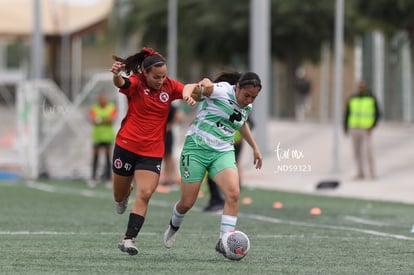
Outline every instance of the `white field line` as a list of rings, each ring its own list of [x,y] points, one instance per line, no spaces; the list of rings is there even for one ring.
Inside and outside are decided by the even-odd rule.
[[[396,239],[403,240],[407,240],[414,241],[414,237],[408,237],[403,235],[391,234],[383,232],[358,228],[343,226],[338,226],[323,224],[317,224],[305,222],[284,220],[279,219],[265,216],[240,213],[239,214],[240,217],[245,217],[250,219],[259,221],[264,222],[276,224],[285,224],[306,227],[321,228],[344,231],[350,231],[357,232],[380,237]],[[38,182],[34,183],[28,184],[29,187],[44,191],[51,192],[63,193],[78,194],[83,196],[105,198],[109,197],[107,193],[98,192],[93,190],[84,190],[80,191],[70,188],[66,188],[58,186],[54,186],[47,184]],[[153,200],[151,200],[151,204],[156,205],[162,207],[171,207],[171,205],[165,202]],[[195,208],[194,211],[202,211],[199,209]]]
[[[350,221],[357,223],[368,225],[376,226],[381,227],[394,226],[391,224],[389,224],[377,221],[370,220],[357,217],[351,216],[345,216],[344,219]]]
[[[403,235],[391,234],[377,231],[373,230],[369,230],[351,227],[339,226],[328,225],[320,224],[316,224],[304,222],[295,221],[283,220],[278,219],[264,216],[247,214],[247,215],[243,214],[239,214],[239,216],[243,216],[248,218],[270,223],[281,224],[286,224],[306,227],[321,228],[337,230],[346,231],[351,231],[358,232],[370,235],[379,236],[383,237],[404,240],[409,240],[414,241],[414,237],[408,237]]]
[[[75,195],[79,195],[87,197],[102,198],[108,198],[112,197],[108,193],[96,191],[97,190],[86,190],[88,189],[79,190],[68,187],[58,186],[47,184],[39,182],[30,182],[26,184],[29,187],[38,190],[53,193],[70,194]]]
[[[0,236],[3,235],[17,235],[15,236],[22,235],[33,235],[31,236],[38,235],[54,235],[67,236],[74,235],[78,236],[80,235],[87,236],[94,235],[92,236],[100,235],[104,236],[105,235],[119,235],[119,232],[96,232],[98,233],[90,232],[68,232],[48,231],[0,231]],[[143,232],[139,234],[145,235],[149,235],[153,236],[158,234],[154,232]]]

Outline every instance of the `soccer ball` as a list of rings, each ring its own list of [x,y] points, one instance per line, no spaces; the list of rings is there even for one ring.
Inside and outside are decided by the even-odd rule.
[[[250,241],[247,235],[244,233],[240,231],[236,230],[231,230],[223,235],[222,238],[222,242],[225,253],[225,257],[231,260],[240,260],[246,256],[250,248]]]

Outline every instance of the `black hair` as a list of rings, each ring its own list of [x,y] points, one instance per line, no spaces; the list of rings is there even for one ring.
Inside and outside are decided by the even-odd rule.
[[[213,80],[214,83],[223,82],[227,82],[232,85],[236,85],[241,76],[241,73],[237,72],[233,71],[235,72],[223,72]]]
[[[250,85],[254,87],[259,87],[259,89],[260,91],[262,87],[260,78],[259,77],[256,73],[252,72],[247,72],[243,74],[239,77],[238,83],[241,89],[242,88]]]
[[[150,71],[152,67],[160,67],[166,64],[165,58],[160,54],[156,52],[149,48],[143,48],[141,51],[124,59],[114,55],[113,60],[121,62],[125,64],[125,71],[128,76],[131,72],[135,74],[143,71],[144,70],[148,72]]]

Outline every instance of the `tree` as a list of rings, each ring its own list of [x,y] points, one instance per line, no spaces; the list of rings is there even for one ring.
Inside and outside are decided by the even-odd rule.
[[[408,0],[383,0],[371,1],[355,0],[355,10],[359,15],[357,23],[359,27],[367,31],[379,30],[383,32],[391,43],[389,45],[388,53],[390,57],[385,60],[387,63],[384,84],[386,90],[392,93],[384,94],[386,103],[384,112],[391,117],[398,117],[401,108],[399,103],[400,99],[394,95],[399,94],[391,91],[398,91],[401,79],[399,66],[401,65],[396,62],[399,48],[399,43],[406,43],[408,37],[411,53],[411,68],[414,68],[414,1]],[[414,70],[411,70],[411,79],[414,79]],[[403,31],[405,35],[401,35]]]
[[[408,0],[381,0],[371,1],[357,0],[355,3],[355,8],[359,15],[358,25],[366,30],[372,30],[379,29],[388,35],[400,30],[404,30],[407,31],[412,42],[414,39],[414,1]]]
[[[229,67],[241,69],[248,67],[249,53],[249,32],[250,0],[203,1],[199,0],[178,0],[178,43],[179,67],[190,69],[194,63],[203,64],[203,72],[207,73],[209,67]],[[287,63],[287,85],[285,89],[287,104],[288,116],[293,116],[293,88],[295,71],[302,62],[307,60],[318,62],[322,43],[333,40],[334,20],[334,1],[330,0],[307,1],[299,0],[271,0],[271,45],[272,57]],[[129,7],[129,14],[124,17],[125,25],[130,27],[126,30],[125,35],[131,35],[134,31],[142,34],[142,43],[166,53],[167,37],[167,0],[125,0]],[[183,75],[183,70],[179,69],[179,75]]]
[[[334,16],[333,1],[310,1],[292,0],[288,1],[278,0],[272,0],[272,33],[272,54],[277,58],[285,63],[286,67],[286,86],[281,95],[284,100],[283,108],[280,112],[282,116],[294,117],[295,105],[295,72],[304,60],[309,60],[313,62],[318,62],[321,47],[323,42],[332,40],[333,34],[333,28]]]

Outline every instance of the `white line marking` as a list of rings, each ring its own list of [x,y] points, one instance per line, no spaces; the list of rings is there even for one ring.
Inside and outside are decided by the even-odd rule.
[[[323,228],[336,230],[347,231],[351,231],[358,232],[371,235],[397,239],[414,241],[414,238],[401,235],[392,234],[371,230],[349,227],[338,226],[318,224],[294,221],[284,220],[258,215],[254,215],[248,214],[249,215],[239,214],[239,216],[243,216],[260,221],[281,224],[285,224],[317,228]]]
[[[377,221],[369,220],[357,217],[351,216],[345,216],[344,219],[347,220],[362,224],[377,226],[381,227],[392,226],[391,224],[384,223]]]
[[[65,187],[56,185],[52,185],[44,183],[38,182],[28,182],[26,185],[27,187],[42,191],[49,192],[64,194],[80,195],[81,196],[99,198],[109,198],[112,196],[106,192],[95,190],[81,189],[81,190],[68,187]]]
[[[38,183],[30,182],[28,182],[27,185],[28,187],[42,191],[53,193],[56,193],[57,191],[55,187],[50,185]]]
[[[239,217],[245,217],[254,220],[271,223],[282,224],[287,224],[291,225],[308,227],[317,228],[322,228],[335,230],[348,231],[358,232],[370,235],[403,240],[407,240],[414,241],[414,237],[408,237],[403,235],[391,234],[377,231],[358,228],[350,227],[339,226],[309,223],[305,222],[284,220],[279,219],[265,216],[239,213]],[[105,192],[105,194],[90,190],[85,190],[77,191],[70,188],[57,187],[42,183],[37,182],[32,184],[28,184],[29,187],[49,192],[69,193],[74,194],[78,194],[82,196],[86,196],[101,197],[109,197]],[[151,200],[151,204],[153,204],[162,207],[172,207],[168,203],[161,201]],[[196,211],[201,211],[201,209],[197,208],[192,209]]]
[[[120,235],[120,233],[118,232],[67,232],[47,231],[0,231],[0,235],[82,235],[86,236],[93,235]],[[140,235],[149,235],[153,236],[158,234],[154,232],[141,232]]]

